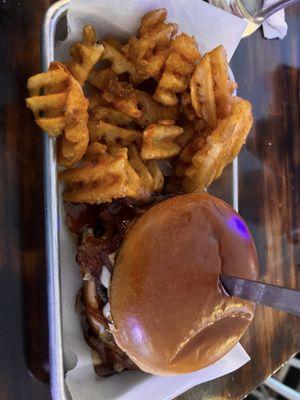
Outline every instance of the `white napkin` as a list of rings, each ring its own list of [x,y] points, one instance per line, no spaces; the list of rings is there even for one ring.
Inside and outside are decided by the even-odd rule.
[[[267,20],[262,24],[264,37],[268,39],[273,39],[277,38],[282,39],[286,36],[288,28],[287,24],[285,20],[285,11],[286,10],[282,9],[267,19]],[[273,4],[276,0],[265,0],[264,3],[264,8],[268,7]]]

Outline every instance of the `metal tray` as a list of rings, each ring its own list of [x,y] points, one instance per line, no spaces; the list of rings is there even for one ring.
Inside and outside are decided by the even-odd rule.
[[[50,375],[51,392],[53,400],[65,400],[70,399],[64,380],[63,348],[62,337],[62,324],[61,301],[59,247],[58,190],[57,174],[56,151],[55,142],[46,135],[44,135],[44,180],[45,202],[45,220],[47,279],[48,305],[49,345],[49,353]],[[67,11],[69,0],[61,0],[51,6],[46,13],[43,22],[41,37],[41,42],[42,70],[47,71],[50,62],[54,60],[54,54],[56,30],[58,23],[63,17]]]
[[[46,135],[44,135],[44,180],[45,202],[46,249],[47,271],[48,311],[49,337],[49,352],[50,374],[51,392],[53,400],[71,400],[70,395],[65,384],[65,371],[63,359],[62,313],[61,306],[60,264],[59,253],[59,209],[56,152],[55,142]],[[68,8],[69,0],[60,0],[52,5],[46,12],[43,22],[41,40],[42,71],[47,71],[50,62],[54,60],[56,40],[61,38],[57,38],[57,29],[59,24],[66,15]],[[237,157],[232,164],[224,170],[225,178],[217,181],[210,188],[210,192],[222,198],[233,205],[236,210],[238,209],[238,161]],[[230,69],[231,80],[235,79]]]

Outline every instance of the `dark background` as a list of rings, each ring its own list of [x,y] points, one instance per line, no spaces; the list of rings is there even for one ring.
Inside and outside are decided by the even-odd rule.
[[[39,71],[39,34],[42,16],[51,2],[46,0],[0,0],[0,7],[0,254],[0,400],[14,399],[46,400],[50,398],[48,379],[46,293],[44,242],[42,160],[42,136],[34,124],[32,116],[25,108],[26,81],[29,76]],[[261,268],[261,279],[293,288],[299,287],[300,241],[299,195],[300,175],[299,85],[300,51],[300,4],[287,9],[288,35],[284,40],[264,40],[260,30],[242,41],[231,63],[239,88],[239,94],[253,102],[255,122],[252,132],[240,158],[240,212],[249,224],[258,248]],[[183,400],[200,399],[239,399],[256,386],[300,348],[300,326],[297,318],[269,309],[258,309],[255,321],[243,340],[243,344],[251,356],[252,361],[235,373],[192,390],[179,398]]]

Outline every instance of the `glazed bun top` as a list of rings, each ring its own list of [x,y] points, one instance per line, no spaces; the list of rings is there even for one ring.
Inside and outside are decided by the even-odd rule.
[[[244,221],[229,205],[217,198],[205,193],[198,194],[194,193],[175,197],[162,202],[149,209],[129,230],[118,255],[112,280],[110,295],[111,311],[114,323],[113,334],[117,344],[144,371],[159,375],[168,375],[191,372],[207,366],[221,358],[237,343],[253,319],[255,307],[251,303],[227,295],[222,288],[219,279],[220,272],[239,277],[257,279],[258,275],[258,266],[256,250],[250,233]]]

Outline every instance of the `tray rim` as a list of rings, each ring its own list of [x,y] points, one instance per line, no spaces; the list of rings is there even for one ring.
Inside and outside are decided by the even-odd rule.
[[[64,374],[62,326],[61,298],[60,277],[59,242],[58,199],[58,191],[56,153],[55,142],[48,137],[48,135],[44,135],[43,145],[44,149],[44,184],[45,206],[45,230],[47,281],[48,314],[49,346],[50,387],[52,400],[69,400],[70,398],[65,383]],[[50,62],[54,60],[55,36],[56,28],[58,22],[67,11],[69,0],[60,0],[49,7],[45,14],[42,25],[41,38],[41,62],[43,71],[47,71]]]
[[[59,211],[57,170],[56,155],[56,149],[55,142],[45,134],[43,140],[44,162],[44,184],[45,206],[45,242],[47,277],[47,286],[49,346],[50,387],[52,400],[70,400],[71,398],[65,383],[65,376],[63,356],[63,345],[62,322],[60,275],[59,242]],[[41,61],[42,71],[46,71],[51,61],[54,61],[55,45],[55,36],[57,24],[60,20],[67,12],[70,0],[59,0],[49,7],[44,16],[41,33]],[[234,209],[238,211],[238,157],[236,157],[232,164],[232,204]],[[235,81],[232,70],[229,67],[229,74],[231,79]]]

